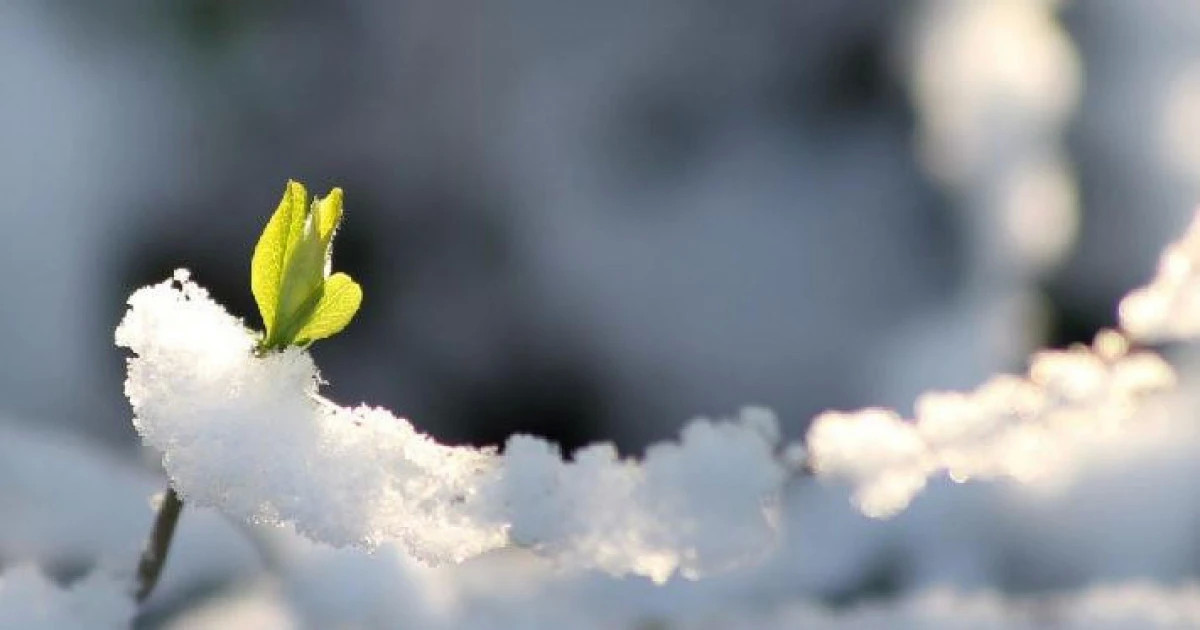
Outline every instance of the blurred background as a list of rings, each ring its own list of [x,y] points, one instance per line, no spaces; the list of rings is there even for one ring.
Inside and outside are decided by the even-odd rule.
[[[367,302],[351,329],[314,350],[335,401],[386,405],[449,443],[497,443],[516,430],[557,438],[568,447],[607,438],[632,453],[693,417],[760,403],[778,411],[792,437],[821,409],[892,403],[905,408],[922,389],[970,386],[994,370],[1020,368],[1029,346],[1087,340],[1097,327],[1113,323],[1116,298],[1150,273],[1156,251],[1184,224],[1198,193],[1200,124],[1189,115],[1200,102],[1200,5],[1158,0],[1155,11],[1122,3],[806,1],[517,2],[500,7],[480,1],[255,3],[182,0],[168,3],[6,2],[0,9],[0,168],[7,238],[0,404],[19,421],[79,433],[124,450],[136,443],[122,391],[123,357],[110,341],[128,293],[183,266],[252,327],[260,326],[248,289],[249,252],[290,176],[321,195],[334,184],[347,189],[347,218],[335,252],[336,264],[362,281]]]
[[[698,415],[726,415],[747,403],[772,407],[793,439],[821,409],[893,404],[907,413],[917,392],[972,386],[994,371],[1021,369],[1030,348],[1084,341],[1114,321],[1118,297],[1150,275],[1159,249],[1185,227],[1200,191],[1200,4],[1192,1],[874,0],[439,1],[278,2],[17,1],[0,4],[0,188],[2,194],[0,410],[10,430],[57,434],[129,460],[138,456],[123,384],[123,355],[111,341],[128,293],[184,267],[248,325],[259,327],[248,284],[251,247],[290,177],[317,193],[345,187],[348,213],[333,256],[365,289],[364,307],[347,331],[313,350],[334,401],[386,406],[447,443],[495,444],[516,431],[551,437],[568,448],[608,439],[631,455]]]

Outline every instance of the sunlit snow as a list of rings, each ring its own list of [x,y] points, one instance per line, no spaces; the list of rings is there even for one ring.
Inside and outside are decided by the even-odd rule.
[[[773,513],[786,471],[773,453],[779,436],[771,413],[749,408],[734,422],[695,421],[684,428],[679,442],[652,444],[641,461],[621,459],[610,444],[585,447],[566,462],[556,446],[534,436],[512,436],[501,454],[493,450],[441,445],[382,408],[339,406],[319,396],[319,375],[308,353],[298,349],[256,358],[254,334],[217,304],[181,270],[169,281],[134,292],[115,339],[137,355],[129,360],[126,392],[136,413],[134,424],[147,443],[163,452],[163,465],[185,499],[255,523],[287,524],[318,542],[369,547],[394,541],[428,564],[459,561],[512,543],[574,566],[599,568],[616,574],[635,573],[661,582],[677,571],[688,578],[744,564],[770,551],[776,536]]]

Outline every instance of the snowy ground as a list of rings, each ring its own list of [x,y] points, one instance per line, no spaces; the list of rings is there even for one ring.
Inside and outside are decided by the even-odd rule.
[[[258,627],[456,627],[704,628],[731,627],[1188,627],[1200,623],[1200,587],[1194,586],[1200,501],[1189,483],[1199,472],[1200,427],[1194,421],[1196,371],[1133,347],[1137,339],[1183,339],[1196,334],[1200,230],[1200,223],[1165,252],[1157,276],[1122,302],[1123,331],[1102,332],[1093,346],[1035,355],[1028,376],[998,377],[972,394],[930,394],[918,403],[915,423],[883,409],[823,414],[802,443],[783,445],[770,412],[749,408],[730,421],[694,421],[677,441],[652,445],[639,460],[618,459],[608,445],[592,446],[564,459],[550,443],[515,435],[501,452],[438,444],[383,408],[343,408],[321,397],[315,365],[302,350],[255,358],[252,334],[184,274],[134,293],[116,339],[133,350],[127,387],[139,433],[160,452],[175,486],[191,505],[162,590],[145,611],[170,627],[220,627],[253,621]],[[53,436],[10,431],[3,443],[7,473],[0,497],[8,515],[0,534],[7,565],[0,583],[4,620],[30,627],[120,627],[131,620],[130,568],[150,516],[154,480]],[[54,582],[24,560],[37,559],[55,575]],[[245,526],[234,527],[204,508],[215,508]],[[170,607],[183,592],[202,603]],[[854,493],[821,479],[850,479]],[[1037,594],[1008,592],[1012,585],[1037,588]]]

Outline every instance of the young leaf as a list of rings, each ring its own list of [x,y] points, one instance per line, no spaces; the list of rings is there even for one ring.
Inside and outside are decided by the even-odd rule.
[[[283,333],[298,331],[312,314],[320,299],[327,269],[328,243],[321,240],[314,213],[309,213],[304,222],[300,237],[288,252],[280,285],[275,325],[276,341],[285,345],[293,341]]]
[[[335,188],[324,198],[307,205],[307,194],[302,185],[289,181],[284,197],[256,245],[251,272],[252,289],[267,331],[259,345],[261,349],[278,349],[290,345],[303,345],[336,333],[345,327],[358,309],[362,296],[361,288],[343,273],[329,277],[331,242],[342,215],[343,190]]]
[[[328,246],[340,222],[342,216],[343,192],[341,188],[334,187],[327,196],[317,202],[316,212],[318,216],[318,230],[321,240]]]
[[[342,330],[351,320],[361,305],[362,297],[362,288],[347,275],[339,272],[332,275],[326,280],[323,294],[311,317],[295,336],[297,344],[302,345],[331,336]]]
[[[279,204],[259,239],[253,253],[251,275],[251,288],[269,338],[274,331],[282,278],[289,248],[298,238],[307,205],[307,192],[302,184],[289,180]]]

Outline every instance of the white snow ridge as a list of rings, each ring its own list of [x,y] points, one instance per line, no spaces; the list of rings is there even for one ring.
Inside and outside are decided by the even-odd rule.
[[[308,353],[296,348],[262,357],[254,356],[255,335],[219,305],[181,269],[168,281],[138,290],[129,299],[130,308],[116,332],[116,343],[133,351],[125,388],[135,412],[134,424],[146,443],[163,452],[163,464],[177,490],[191,503],[213,507],[250,522],[288,525],[317,542],[368,547],[395,541],[415,557],[430,564],[459,561],[507,545],[521,545],[573,568],[598,568],[613,574],[638,574],[663,582],[676,572],[690,578],[741,565],[769,553],[777,538],[775,510],[786,473],[775,453],[779,435],[771,413],[749,408],[734,422],[694,421],[684,429],[679,442],[652,444],[642,461],[620,459],[611,444],[592,445],[565,461],[555,445],[531,436],[510,437],[502,455],[491,449],[443,446],[415,429],[411,423],[380,408],[339,406],[319,396],[319,374]]]

